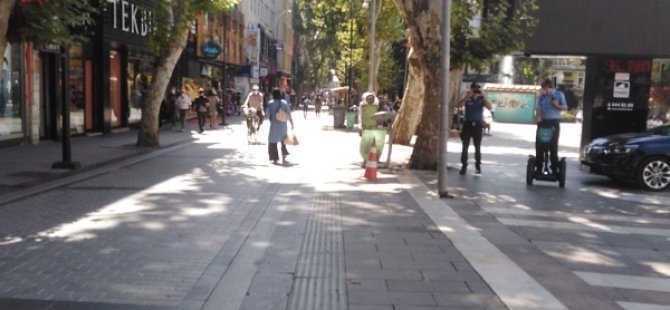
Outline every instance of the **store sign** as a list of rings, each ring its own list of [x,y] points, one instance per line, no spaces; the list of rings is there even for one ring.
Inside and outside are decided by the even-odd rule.
[[[536,103],[536,97],[535,93],[506,92],[504,91],[486,91],[486,97],[495,107],[495,120],[501,122],[524,123],[533,123]]]
[[[149,31],[152,17],[152,12],[126,0],[107,0],[111,2],[113,7],[113,28],[123,30],[121,31],[146,37]]]
[[[613,98],[630,98],[630,89],[631,85],[630,80],[630,73],[616,73],[615,76],[613,90]]]
[[[203,54],[205,58],[214,59],[215,59],[219,56],[222,51],[222,49],[221,45],[216,42],[212,40],[211,40],[204,43],[201,49]]]

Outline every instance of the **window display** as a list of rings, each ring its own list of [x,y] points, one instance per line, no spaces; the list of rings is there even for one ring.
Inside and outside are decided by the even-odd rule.
[[[83,60],[83,50],[80,44],[78,44],[71,47],[69,53],[69,84],[70,98],[70,129],[72,133],[84,133],[84,111],[85,95]]]
[[[18,44],[8,44],[2,59],[3,65],[0,74],[0,140],[3,140],[22,137],[23,132],[23,103],[21,99],[21,79],[20,48]]]
[[[647,128],[650,129],[668,123],[670,120],[670,59],[657,59],[653,61],[652,76],[651,91],[649,105],[647,124]]]

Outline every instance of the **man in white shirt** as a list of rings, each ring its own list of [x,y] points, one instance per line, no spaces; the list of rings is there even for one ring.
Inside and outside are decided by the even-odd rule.
[[[182,88],[180,96],[176,99],[176,103],[179,109],[179,115],[181,126],[181,131],[183,132],[185,127],[185,123],[187,114],[192,104],[192,99],[188,95],[185,90],[186,89]]]
[[[259,90],[259,85],[253,85],[252,90],[247,97],[243,105],[242,105],[245,115],[247,114],[250,108],[254,108],[259,118],[259,121],[257,130],[259,129],[262,123],[264,118],[263,110],[263,94]]]

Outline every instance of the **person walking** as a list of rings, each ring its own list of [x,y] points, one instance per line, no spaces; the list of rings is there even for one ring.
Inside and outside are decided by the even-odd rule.
[[[204,126],[206,122],[206,118],[208,117],[208,110],[209,102],[206,96],[205,97],[205,92],[203,88],[199,88],[199,96],[193,101],[193,105],[194,105],[197,112],[199,131],[201,134],[204,130]]]
[[[291,115],[291,111],[287,102],[283,100],[281,92],[278,88],[273,88],[272,95],[273,99],[268,102],[267,114],[270,121],[270,129],[268,137],[268,152],[270,161],[274,164],[278,164],[279,156],[277,147],[277,143],[281,143],[282,163],[287,164],[286,158],[289,154],[283,139],[286,138],[288,133],[287,125],[287,121],[291,123],[291,128],[293,131],[294,125]],[[283,120],[278,118],[277,115],[281,111],[286,114],[286,119]]]
[[[541,82],[541,93],[535,110],[535,114],[537,123],[536,141],[535,145],[536,149],[536,171],[541,172],[543,168],[544,159],[544,147],[537,138],[540,128],[552,128],[553,132],[552,139],[549,147],[550,159],[551,163],[550,168],[555,175],[558,171],[559,162],[558,157],[558,143],[560,132],[560,118],[561,112],[568,109],[564,94],[560,91],[554,89],[553,82],[551,79],[546,79]]]
[[[462,143],[461,162],[462,166],[458,174],[465,175],[468,163],[468,153],[470,141],[472,138],[475,149],[475,173],[481,174],[481,152],[482,128],[484,124],[483,113],[484,108],[490,110],[492,105],[485,97],[485,94],[481,91],[481,87],[475,82],[473,82],[467,95],[458,102],[458,108],[465,108],[464,120],[462,126],[461,137]]]
[[[307,96],[303,96],[302,101],[303,110],[304,118],[308,118],[307,117],[309,106],[311,104],[311,100]]]
[[[243,109],[245,116],[248,112],[249,108],[253,108],[256,109],[259,120],[258,126],[257,130],[259,130],[262,124],[264,119],[263,106],[263,95],[260,91],[258,85],[253,85],[252,90],[247,97],[243,105]]]
[[[161,116],[159,119],[159,126],[161,128],[163,120],[168,121],[171,125],[171,129],[175,131],[177,109],[176,104],[176,100],[178,97],[177,91],[175,86],[171,86],[169,91],[166,94],[162,102],[161,107]]]
[[[236,112],[235,116],[240,116],[241,114],[241,93],[236,91],[236,92],[233,93],[231,90],[231,102],[235,108]]]
[[[192,105],[192,101],[190,97],[186,92],[186,91],[183,87],[179,96],[176,100],[177,107],[179,110],[179,116],[181,127],[181,131],[183,132],[184,131],[187,114],[190,109]]]
[[[318,118],[320,116],[320,112],[323,104],[323,98],[320,94],[316,96],[314,103],[315,109],[315,113]]]
[[[223,110],[219,108],[221,105],[221,101],[219,97],[215,88],[211,88],[211,89],[207,97],[208,101],[208,108],[210,128],[214,129],[218,119],[219,110]]]

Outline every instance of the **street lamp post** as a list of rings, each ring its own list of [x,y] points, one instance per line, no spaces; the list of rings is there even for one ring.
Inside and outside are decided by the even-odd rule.
[[[442,25],[441,31],[442,41],[441,72],[442,96],[440,110],[440,123],[439,146],[438,175],[438,195],[443,198],[448,197],[452,197],[448,194],[447,187],[447,142],[449,131],[449,93],[450,45],[450,36],[451,30],[450,28],[451,0],[443,0]]]
[[[375,35],[376,21],[376,0],[364,0],[363,6],[366,10],[370,1],[371,1],[371,14],[370,37],[370,41],[369,62],[370,60],[369,69],[369,76],[368,91],[372,92],[374,91],[375,75],[374,71],[375,57],[374,51],[376,43]]]
[[[350,48],[349,53],[349,66],[347,74],[348,76],[348,82],[347,87],[348,85],[347,107],[351,107],[352,103],[351,102],[352,98],[353,72],[353,33],[354,23],[353,25],[354,19],[354,1],[352,0],[350,2],[350,29],[349,48]]]

